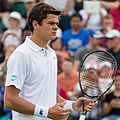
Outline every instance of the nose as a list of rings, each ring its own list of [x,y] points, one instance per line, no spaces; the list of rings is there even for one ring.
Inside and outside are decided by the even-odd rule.
[[[55,24],[53,27],[54,30],[57,30],[58,29],[58,25]]]

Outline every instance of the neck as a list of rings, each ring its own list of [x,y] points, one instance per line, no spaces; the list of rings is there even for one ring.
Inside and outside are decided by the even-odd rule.
[[[34,43],[38,45],[38,46],[43,48],[47,46],[48,41],[45,40],[39,37],[36,37],[36,35],[34,33],[31,38]]]
[[[117,47],[117,45],[114,49],[113,47],[113,51],[116,52],[120,51],[120,46]]]
[[[116,89],[114,93],[116,97],[117,95],[119,98],[120,94],[120,89],[118,90]]]
[[[75,34],[79,32],[80,30],[80,28],[76,29],[72,29],[72,32]]]
[[[95,50],[96,48],[97,47],[91,44],[88,44],[87,47],[89,50]]]
[[[70,74],[68,73],[64,73],[66,77],[70,77]]]

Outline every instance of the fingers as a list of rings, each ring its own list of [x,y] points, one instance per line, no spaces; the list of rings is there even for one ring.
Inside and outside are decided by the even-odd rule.
[[[63,108],[66,103],[67,102],[60,102],[62,103],[57,103],[58,106]]]

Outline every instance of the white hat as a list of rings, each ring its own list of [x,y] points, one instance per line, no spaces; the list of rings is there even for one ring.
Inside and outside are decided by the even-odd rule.
[[[86,63],[84,67],[85,67],[86,70],[91,69],[96,69],[97,71],[98,65],[97,64],[93,64],[93,65],[89,63]]]
[[[24,0],[25,3],[34,2],[36,1],[34,0]]]
[[[102,38],[104,37],[104,36],[102,32],[100,31],[96,31],[93,35],[94,38],[99,38],[97,39]]]
[[[11,27],[9,23],[9,19],[10,17],[16,19],[20,22],[20,28],[24,28],[26,26],[26,22],[25,19],[23,19],[20,13],[15,11],[11,12],[9,15],[9,13],[5,13],[2,18],[3,24],[8,28],[10,28]]]
[[[101,68],[105,66],[106,66],[110,68],[112,67],[111,63],[106,61],[102,61],[104,62],[101,62],[100,66]]]
[[[112,30],[106,34],[106,38],[114,38],[115,37],[120,38],[120,32],[118,30],[114,29]]]

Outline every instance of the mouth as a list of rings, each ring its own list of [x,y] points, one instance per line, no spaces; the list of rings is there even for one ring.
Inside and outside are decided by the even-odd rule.
[[[52,35],[55,36],[56,36],[56,32],[52,32]]]

